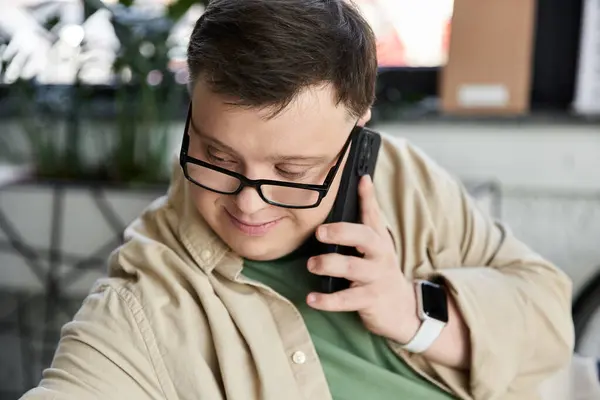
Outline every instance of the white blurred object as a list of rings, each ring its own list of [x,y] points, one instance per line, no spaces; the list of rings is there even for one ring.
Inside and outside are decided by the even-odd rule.
[[[84,21],[83,4],[80,0],[53,0],[49,1],[31,0],[0,0],[0,34],[7,39],[8,44],[1,57],[8,65],[3,74],[4,83],[12,83],[20,78],[28,80],[35,77],[46,83],[72,83],[73,65],[78,51],[67,49],[79,46],[74,44],[77,39],[81,43],[81,28],[79,24]],[[58,23],[49,31],[42,25],[51,18],[58,18]],[[58,74],[55,80],[54,74]]]
[[[28,11],[26,7],[33,4],[17,0],[0,0],[0,10],[3,10],[0,14],[0,34],[9,38],[21,30],[30,30],[43,29],[33,15]]]
[[[148,58],[152,57],[155,54],[156,50],[155,46],[151,42],[145,41],[140,45],[139,50],[140,53],[143,57]]]
[[[0,0],[0,32],[8,41],[8,45],[2,53],[2,59],[6,64],[6,69],[3,73],[4,83],[12,83],[20,78],[29,79],[35,76],[44,69],[47,63],[47,54],[52,44],[52,37],[25,8],[29,4],[18,0]]]
[[[85,47],[80,59],[81,67],[79,75],[80,80],[88,84],[107,84],[113,79],[113,72],[112,67],[121,44],[120,43],[110,20],[111,14],[109,10],[102,9],[97,11],[86,20],[82,25],[85,35]]]
[[[157,86],[162,82],[163,78],[163,73],[158,70],[153,70],[152,72],[151,70],[147,77],[147,83],[151,86]]]
[[[374,3],[383,9],[393,23],[405,47],[406,64],[411,66],[434,67],[446,64],[446,55],[443,50],[443,39],[447,21],[452,17],[454,0],[379,0]]]
[[[0,164],[0,187],[10,184],[25,178],[31,173],[31,168],[27,167],[19,166],[4,164]]]
[[[128,7],[133,10],[139,13],[143,14],[150,18],[155,17],[160,17],[165,15],[169,2],[161,0],[134,0],[132,4]]]
[[[120,76],[121,74],[121,80],[125,83],[129,83],[132,79],[132,71],[130,67],[126,66],[121,70]]]
[[[600,115],[600,0],[585,0],[583,11],[581,36],[577,80],[575,92],[575,99],[573,105],[574,111],[579,114],[586,115]]]
[[[30,79],[36,76],[45,70],[48,62],[48,55],[52,45],[49,39],[43,33],[36,29],[32,30],[25,28],[14,33],[8,45],[2,54],[2,58],[8,65],[4,74],[4,82],[10,84],[20,78],[26,79]]]
[[[185,61],[187,54],[187,46],[192,32],[196,22],[201,17],[205,10],[204,6],[200,4],[193,4],[186,12],[175,24],[172,29],[167,40],[167,43],[170,49],[169,53],[171,60],[176,62]]]
[[[61,38],[52,46],[48,52],[47,59],[47,64],[44,70],[40,71],[37,78],[41,84],[74,84],[79,68],[79,61],[80,47],[74,47],[67,41]]]
[[[61,28],[59,35],[61,39],[67,44],[72,47],[76,47],[80,46],[84,38],[84,32],[83,28],[79,25],[71,24],[65,26]]]

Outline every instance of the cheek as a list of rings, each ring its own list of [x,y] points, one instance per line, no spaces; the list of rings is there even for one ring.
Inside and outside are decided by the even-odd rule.
[[[212,215],[214,215],[214,207],[219,203],[221,195],[201,188],[194,187],[191,192],[192,198],[200,213],[206,219]]]
[[[341,175],[341,171],[339,171],[331,186],[329,191],[323,200],[318,208],[311,210],[310,216],[305,219],[310,219],[312,224],[314,228],[323,223],[329,214],[331,210],[336,199],[340,183]]]
[[[341,178],[343,173],[343,169],[345,165],[346,159],[345,159],[334,179],[328,192],[326,196],[322,201],[322,205],[321,207],[327,210],[326,215],[331,210],[336,199],[337,195],[340,185]]]
[[[300,210],[295,210],[291,212],[296,225],[303,231],[310,231],[314,230],[325,221],[332,207],[335,197],[332,193],[327,195],[322,201],[319,207],[314,209]]]

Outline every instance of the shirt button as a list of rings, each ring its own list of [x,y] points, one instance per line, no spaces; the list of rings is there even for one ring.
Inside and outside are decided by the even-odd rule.
[[[204,261],[206,262],[207,261],[211,258],[212,254],[212,253],[210,250],[206,249],[204,251],[203,249],[201,253],[200,254],[200,258]]]
[[[306,354],[301,351],[296,351],[292,356],[292,361],[296,364],[304,364],[306,361]]]

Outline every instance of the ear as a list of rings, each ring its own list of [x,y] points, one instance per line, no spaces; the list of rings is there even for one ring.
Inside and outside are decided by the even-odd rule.
[[[367,112],[360,118],[357,124],[359,126],[363,127],[368,123],[372,116],[372,113],[370,107]]]

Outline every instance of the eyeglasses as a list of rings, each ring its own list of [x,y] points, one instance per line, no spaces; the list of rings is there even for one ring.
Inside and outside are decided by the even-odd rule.
[[[329,171],[323,184],[304,184],[282,181],[261,179],[257,180],[250,179],[243,175],[192,157],[188,155],[190,137],[189,130],[191,119],[191,104],[190,104],[187,116],[180,155],[180,163],[186,179],[198,186],[216,193],[228,195],[237,195],[246,187],[252,187],[257,191],[262,200],[271,205],[287,208],[299,209],[317,208],[328,192],[350,144],[361,128],[355,126],[339,154],[336,163]]]

